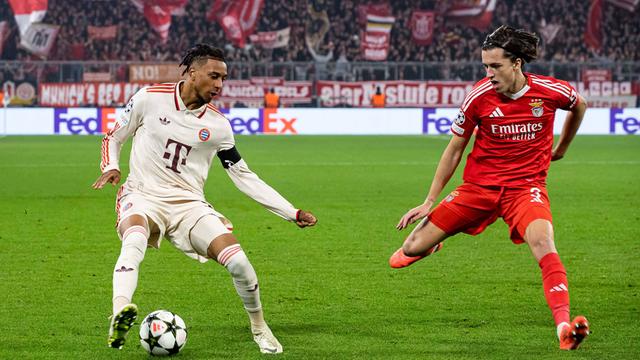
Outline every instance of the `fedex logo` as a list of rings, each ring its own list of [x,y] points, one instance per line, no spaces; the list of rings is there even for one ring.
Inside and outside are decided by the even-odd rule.
[[[54,134],[60,134],[69,135],[88,134],[90,135],[107,133],[115,125],[116,119],[116,108],[77,108],[73,109],[67,108],[54,108]]]
[[[288,118],[279,114],[277,109],[220,109],[226,115],[231,125],[234,134],[298,134],[295,126],[296,118]]]
[[[429,108],[423,108],[422,127],[422,133],[430,135],[440,135],[451,134],[450,130],[451,126],[459,111],[458,109],[454,108],[439,109]]]
[[[610,123],[609,130],[610,134],[616,134],[618,133],[630,135],[639,134],[640,136],[640,109],[630,109],[610,108]]]

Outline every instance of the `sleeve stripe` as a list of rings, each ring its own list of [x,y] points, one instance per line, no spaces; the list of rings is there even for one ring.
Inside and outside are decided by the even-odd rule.
[[[472,95],[471,93],[469,94],[468,99],[463,102],[462,108],[463,112],[467,112],[466,111],[473,101],[478,97],[488,91],[492,89],[492,86],[490,82],[483,85],[480,89],[482,90],[477,91]]]
[[[463,102],[463,105],[476,93],[483,88],[489,84],[491,83],[489,81],[478,86],[470,91],[469,94],[467,94]]]
[[[541,86],[554,91],[561,94],[570,99],[571,99],[571,97],[569,93],[568,93],[564,90],[556,87],[551,84],[544,83],[536,81],[537,80],[532,80],[532,83],[534,83]]]
[[[214,106],[210,104],[208,104],[207,107],[222,116],[225,117],[225,115],[221,112]]]
[[[108,161],[109,157],[108,153],[109,135],[108,135],[103,138],[102,143],[102,147],[101,152],[102,152],[101,156],[102,160],[101,167],[101,172],[108,165]]]
[[[535,76],[532,76],[532,81],[534,81],[548,84],[558,88],[564,90],[568,93],[570,93],[572,89],[568,86],[560,82],[553,82],[552,80],[544,79],[539,78]]]
[[[112,130],[109,131],[102,140],[101,155],[102,162],[100,167],[102,172],[110,163],[109,147],[109,143],[114,132],[119,129],[120,125],[116,122]]]

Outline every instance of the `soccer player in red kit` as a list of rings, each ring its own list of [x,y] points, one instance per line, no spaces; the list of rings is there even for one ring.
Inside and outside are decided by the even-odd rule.
[[[482,61],[487,76],[478,82],[467,96],[451,128],[453,135],[440,160],[428,194],[424,203],[410,210],[402,217],[397,226],[399,230],[423,218],[390,259],[392,268],[403,268],[439,250],[446,238],[460,232],[477,235],[500,216],[509,226],[511,239],[516,244],[527,243],[541,269],[544,292],[555,321],[561,350],[575,350],[589,333],[589,325],[585,317],[579,315],[570,322],[568,286],[566,272],[554,244],[552,220],[546,186],[546,179],[550,162],[561,159],[565,154],[578,129],[586,110],[586,102],[567,81],[523,72],[523,64],[537,58],[538,37],[534,34],[506,26],[502,26],[487,37],[482,47]],[[447,196],[432,210],[436,200],[458,166],[465,148],[477,127],[476,139],[464,170],[463,183]],[[553,122],[556,109],[568,110],[567,118],[558,142],[553,147]]]

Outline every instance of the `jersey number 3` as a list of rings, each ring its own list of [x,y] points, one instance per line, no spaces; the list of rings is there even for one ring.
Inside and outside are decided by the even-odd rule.
[[[530,202],[534,202],[543,203],[543,201],[541,198],[541,191],[539,188],[535,187],[534,187],[530,189],[532,200],[531,198]]]
[[[166,150],[163,156],[164,159],[170,160],[170,166],[166,166],[166,168],[170,169],[176,173],[180,174],[181,173],[178,168],[178,164],[182,165],[186,165],[186,158],[189,154],[192,148],[191,146],[184,144],[172,139],[168,139],[165,146]],[[181,159],[181,150],[186,148],[186,152]],[[171,151],[173,147],[173,152]]]

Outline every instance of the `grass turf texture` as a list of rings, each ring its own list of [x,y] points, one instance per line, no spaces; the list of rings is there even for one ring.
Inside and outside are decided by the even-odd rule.
[[[205,191],[210,202],[234,222],[235,232],[258,273],[267,320],[286,349],[281,359],[523,359],[636,359],[640,357],[639,233],[640,217],[640,137],[577,136],[566,158],[552,165],[548,184],[554,216],[557,246],[568,272],[573,314],[586,314],[594,332],[578,351],[569,353],[559,351],[552,318],[543,296],[539,268],[526,246],[513,246],[501,219],[479,236],[459,235],[446,241],[443,251],[406,269],[391,270],[386,261],[408,232],[399,233],[393,228],[401,215],[424,199],[447,137],[237,137],[238,147],[252,169],[297,206],[313,211],[320,218],[317,227],[303,230],[272,215],[234,188],[216,159]],[[0,139],[0,281],[2,332],[0,339],[0,359],[142,359],[148,357],[139,345],[136,325],[122,351],[107,348],[108,317],[111,309],[111,275],[120,247],[113,227],[115,187],[96,192],[89,187],[98,175],[100,137],[9,137]],[[184,318],[189,329],[189,340],[179,359],[262,358],[249,333],[248,321],[226,271],[213,262],[201,265],[175,250],[167,241],[159,251],[148,249],[134,300],[140,308],[140,319],[155,309],[169,309]],[[461,183],[459,171],[447,189]],[[129,159],[126,146],[122,159]]]

